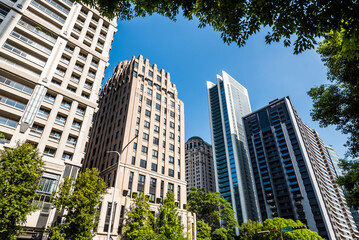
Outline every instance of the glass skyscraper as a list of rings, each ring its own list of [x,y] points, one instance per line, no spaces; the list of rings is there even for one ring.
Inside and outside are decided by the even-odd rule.
[[[346,203],[343,191],[335,182],[336,173],[331,159],[323,141],[316,131],[312,129],[301,120],[288,97],[272,101],[269,105],[246,116],[243,119],[247,137],[248,148],[254,176],[256,190],[262,219],[278,217],[287,218],[298,220],[308,225],[310,229],[327,239],[358,239],[358,233],[352,216]]]
[[[259,220],[259,216],[257,202],[255,199],[254,188],[246,143],[245,134],[242,119],[242,117],[250,113],[251,109],[247,89],[245,88],[223,70],[222,76],[217,75],[217,84],[207,82],[207,87],[209,107],[211,129],[216,182],[216,189],[227,201],[231,203],[237,220],[240,224],[249,220]]]

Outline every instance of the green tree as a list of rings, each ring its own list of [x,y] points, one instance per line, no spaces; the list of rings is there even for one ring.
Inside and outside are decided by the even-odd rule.
[[[106,193],[107,185],[99,175],[99,171],[96,169],[86,169],[86,172],[80,172],[76,180],[72,178],[66,178],[63,183],[60,184],[59,190],[53,199],[53,203],[59,212],[65,211],[65,220],[63,223],[50,228],[50,240],[89,240],[93,237],[97,224],[96,218],[99,216],[99,212],[98,205],[102,202],[103,196]]]
[[[168,191],[165,199],[159,210],[158,219],[157,217],[156,225],[156,229],[158,233],[163,235],[169,239],[174,240],[180,239],[184,239],[183,234],[183,230],[184,228],[182,224],[181,225],[181,220],[178,214],[178,208],[175,203],[174,193],[172,191]]]
[[[39,180],[42,173],[43,161],[37,149],[34,149],[32,145],[28,143],[17,143],[16,147],[13,149],[8,148],[0,152],[0,239],[7,240],[16,239],[16,237],[21,231],[21,224],[25,223],[28,214],[36,210],[36,207],[30,204],[37,195],[36,191],[37,189]]]
[[[339,166],[342,170],[344,175],[337,177],[336,182],[341,186],[344,188],[345,192],[346,199],[349,206],[349,207],[353,207],[355,209],[359,210],[359,160],[347,161],[349,160],[340,160]]]
[[[332,30],[336,31],[345,30],[345,36],[348,41],[358,43],[359,15],[359,2],[354,0],[340,1],[307,1],[303,0],[291,1],[287,0],[277,1],[267,1],[219,0],[215,1],[197,0],[154,0],[150,1],[144,0],[75,0],[78,2],[93,6],[98,6],[101,14],[109,18],[118,17],[122,20],[128,20],[134,17],[141,16],[151,15],[155,13],[168,17],[175,21],[177,14],[182,13],[184,17],[190,20],[194,18],[198,19],[200,28],[207,26],[211,26],[217,31],[221,32],[221,36],[225,43],[229,43],[236,42],[239,46],[243,46],[249,37],[264,28],[269,31],[265,39],[267,43],[277,42],[283,39],[285,46],[290,46],[292,40],[296,37],[294,44],[294,52],[299,53],[307,49],[314,48],[317,37],[323,37]]]
[[[290,227],[304,226],[304,224],[299,221],[295,221],[291,219],[277,218],[272,219],[266,219],[263,223],[263,225],[258,222],[254,221],[255,222],[249,221],[241,225],[240,230],[240,239],[256,240],[257,239],[269,240],[274,239],[280,239],[281,232],[283,227],[292,226]],[[325,240],[316,233],[308,229],[299,229],[288,232],[283,233],[283,238],[287,240],[304,240],[308,239],[315,240]],[[258,233],[267,230],[271,231],[268,233]]]
[[[229,202],[228,202],[218,193],[206,193],[204,189],[198,189],[192,186],[191,191],[188,195],[187,202],[189,206],[189,211],[196,213],[198,220],[202,220],[206,223],[211,227],[213,238],[213,233],[216,229],[223,228],[227,230],[225,234],[232,235],[234,228],[238,226],[238,224],[234,216],[234,212]],[[223,230],[217,232],[221,234],[225,231]]]
[[[211,240],[211,228],[207,223],[202,220],[198,220],[196,223],[197,233],[197,240]]]
[[[154,217],[150,209],[150,205],[148,197],[141,193],[134,199],[133,205],[132,203],[130,210],[126,215],[127,216],[126,221],[126,225],[124,229],[124,234],[126,239],[130,240],[134,240],[141,236],[146,236],[154,233]]]
[[[338,130],[345,134],[349,135],[346,145],[348,148],[347,156],[358,157],[359,155],[359,77],[359,44],[345,39],[343,31],[337,32],[332,31],[327,35],[325,39],[320,45],[317,51],[321,56],[322,60],[328,68],[327,75],[332,84],[322,85],[311,89],[308,93],[313,101],[313,109],[311,113],[313,120],[318,121],[321,127],[326,127],[330,125],[335,125]]]

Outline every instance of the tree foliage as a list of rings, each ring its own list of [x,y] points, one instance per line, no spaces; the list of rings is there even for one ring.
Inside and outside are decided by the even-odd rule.
[[[343,187],[345,191],[346,200],[349,207],[353,207],[354,209],[359,210],[359,160],[347,161],[349,160],[340,160],[339,166],[342,170],[344,175],[337,177],[336,181],[339,185]]]
[[[37,209],[31,203],[37,195],[36,191],[37,189],[39,180],[42,173],[43,161],[37,149],[34,149],[32,145],[28,143],[18,143],[14,149],[6,149],[0,152],[0,239],[7,240],[17,239],[14,237],[21,233],[21,224],[25,223],[27,215]]]
[[[65,221],[58,225],[56,225],[50,229],[50,240],[91,240],[97,226],[97,221],[95,221],[99,214],[98,206],[102,202],[103,196],[106,193],[107,185],[99,175],[99,171],[96,169],[86,169],[86,172],[80,172],[76,180],[67,177],[60,186],[58,191],[53,199],[53,203],[59,212],[65,211]]]
[[[220,32],[223,40],[228,44],[234,42],[240,46],[245,45],[247,39],[252,35],[264,28],[269,29],[268,33],[265,40],[268,43],[277,42],[283,39],[285,46],[290,46],[295,35],[294,48],[294,53],[299,53],[307,49],[314,48],[317,37],[322,37],[332,30],[337,31],[344,29],[345,33],[345,37],[349,43],[354,41],[358,43],[359,15],[359,3],[353,0],[339,1],[307,1],[303,0],[291,1],[287,0],[277,1],[267,1],[219,0],[215,1],[197,0],[81,0],[76,0],[76,1],[93,7],[98,6],[101,14],[109,18],[119,17],[122,20],[128,20],[134,17],[141,16],[151,15],[155,13],[168,17],[174,21],[181,12],[185,18],[190,20],[196,17],[199,21],[199,27],[211,26],[215,30]]]
[[[198,220],[196,223],[197,231],[197,240],[211,240],[211,228],[207,223],[202,220]]]
[[[292,227],[303,226],[304,224],[299,221],[295,221],[291,219],[277,218],[272,219],[267,219],[261,224],[255,221],[248,221],[247,223],[243,223],[240,228],[240,240],[255,240],[260,239],[267,240],[276,239],[280,239],[281,232],[283,227],[291,226]],[[314,232],[309,229],[299,229],[288,232],[283,233],[283,238],[287,240],[304,240],[308,239],[315,240],[325,240],[320,236],[315,232]],[[272,230],[268,233],[258,233],[267,230]]]
[[[156,223],[156,231],[160,234],[172,240],[183,239],[183,230],[184,228],[182,224],[181,225],[181,220],[178,214],[178,208],[175,203],[175,200],[174,195],[172,191],[168,191],[163,203],[160,208],[158,216]]]
[[[188,194],[187,201],[190,211],[196,213],[197,217],[197,220],[203,220],[211,229],[211,234],[212,238],[214,237],[213,233],[226,234],[230,237],[233,233],[234,228],[238,226],[238,224],[234,216],[234,212],[229,202],[228,202],[218,193],[209,192],[211,193],[206,193],[204,189],[198,189],[192,186],[190,194]],[[224,230],[215,230],[222,228]],[[201,229],[196,231],[203,231]],[[201,227],[201,225],[198,226]]]
[[[150,209],[150,204],[147,196],[141,193],[136,196],[132,205],[131,206],[130,210],[126,215],[126,225],[124,229],[125,233],[125,239],[132,240],[138,239],[139,236],[145,236],[154,235],[154,216]]]
[[[308,92],[313,101],[313,109],[311,113],[313,120],[319,121],[321,127],[326,127],[330,125],[336,125],[336,129],[349,136],[346,145],[348,148],[347,156],[358,157],[359,155],[359,66],[359,46],[358,42],[348,40],[344,38],[345,32],[332,32],[327,35],[325,39],[320,45],[317,51],[321,56],[325,64],[328,68],[328,79],[333,83],[313,88]]]

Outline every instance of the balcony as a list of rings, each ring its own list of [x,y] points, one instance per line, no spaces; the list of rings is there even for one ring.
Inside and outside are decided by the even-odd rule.
[[[63,77],[64,77],[65,73],[65,71],[61,69],[57,68],[55,71],[55,73]]]
[[[21,84],[9,79],[2,76],[0,76],[0,83],[2,83],[14,88],[20,91],[24,92],[28,94],[32,94],[33,91],[34,90]]]
[[[54,135],[50,135],[49,138],[56,141],[57,142],[59,142],[60,138],[60,136]]]
[[[57,20],[62,23],[65,23],[65,19],[63,18],[51,11],[47,8],[34,1],[31,1],[31,5],[35,6],[36,7],[42,11],[47,15],[49,15],[56,19]]]
[[[75,64],[74,68],[79,71],[82,72],[83,71],[83,67],[77,64]]]
[[[95,74],[91,71],[89,71],[88,74],[89,77],[94,78],[95,78]]]
[[[53,43],[57,42],[56,41],[56,38],[55,38],[51,36],[47,33],[46,33],[35,27],[24,22],[25,21],[20,20],[19,22],[19,26],[20,25],[25,28],[32,32],[33,32],[42,37],[48,40]]]
[[[85,88],[91,91],[92,89],[92,85],[88,84],[85,83],[84,86]]]
[[[14,128],[16,128],[18,124],[18,122],[16,121],[11,120],[7,118],[3,117],[0,116],[0,124],[8,126]]]
[[[71,76],[70,78],[70,82],[71,81],[77,84],[79,83],[79,79],[75,77]]]
[[[72,54],[74,49],[70,47],[66,46],[65,48],[65,52],[66,51]]]
[[[0,102],[9,106],[14,107],[20,110],[24,110],[26,106],[26,105],[21,103],[5,97],[1,95],[0,96]]]

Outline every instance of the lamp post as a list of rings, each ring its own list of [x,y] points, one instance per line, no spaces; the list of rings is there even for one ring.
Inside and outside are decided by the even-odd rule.
[[[283,232],[278,230],[265,230],[263,231],[258,232],[255,234],[264,234],[272,232],[279,232],[281,235],[281,239],[283,240]]]
[[[107,240],[110,240],[111,228],[113,215],[113,211],[115,203],[115,196],[117,184],[117,177],[119,173],[120,161],[122,152],[126,149],[129,144],[135,140],[138,136],[137,134],[132,140],[128,142],[128,143],[120,152],[116,151],[108,151],[105,153],[117,153],[118,155],[118,160],[116,169],[116,176],[113,193],[112,194],[112,201],[110,213],[109,225],[107,235]]]

